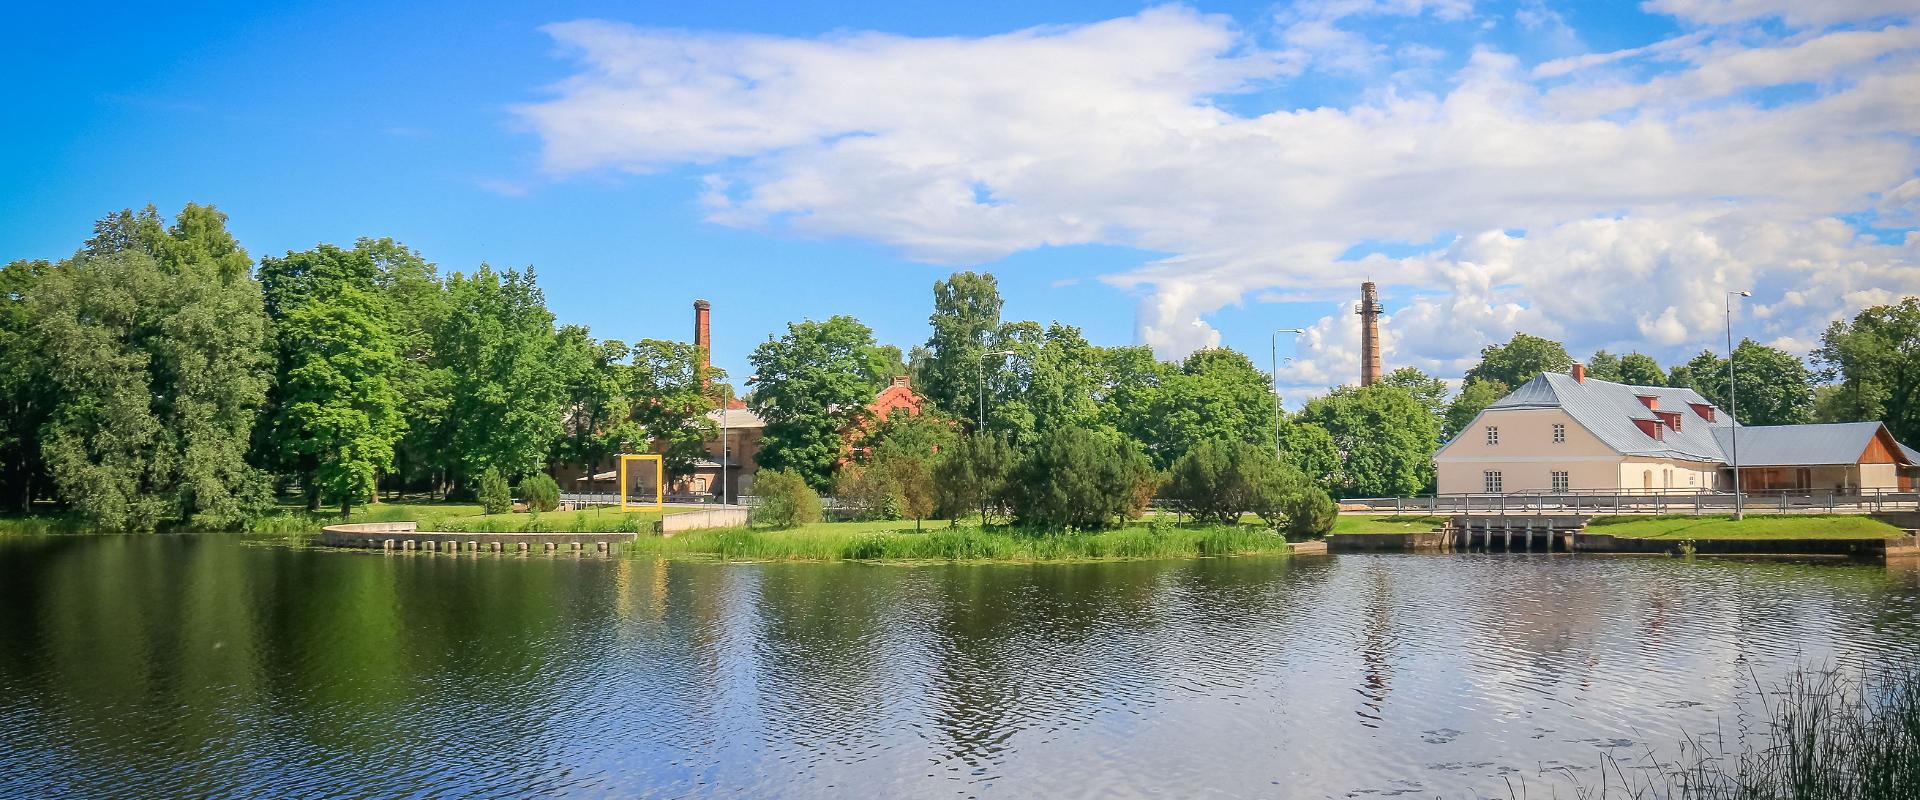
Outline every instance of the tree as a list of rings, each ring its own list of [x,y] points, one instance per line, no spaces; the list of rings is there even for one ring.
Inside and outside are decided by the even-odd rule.
[[[821,518],[821,506],[819,497],[803,477],[789,470],[763,470],[756,477],[755,490],[761,502],[752,511],[753,523],[779,529],[788,529],[819,522]]]
[[[1622,357],[1620,361],[1620,382],[1631,385],[1646,386],[1662,386],[1666,380],[1667,374],[1651,356],[1635,352]]]
[[[1284,519],[1283,531],[1291,538],[1318,538],[1332,532],[1338,517],[1339,507],[1327,493],[1316,485],[1300,484],[1283,493],[1279,510]]]
[[[554,361],[555,336],[552,313],[547,309],[532,270],[497,272],[485,264],[471,275],[455,273],[447,278],[448,313],[435,344],[435,354],[450,376],[448,419],[454,422],[446,443],[451,472],[466,480],[492,467],[504,475],[523,475],[543,468],[550,448],[560,435],[565,391]]]
[[[1821,344],[1812,355],[1824,379],[1839,386],[1829,404],[1832,415],[1849,420],[1879,420],[1886,424],[1897,440],[1910,443],[1920,441],[1920,298],[1906,297],[1894,304],[1865,308],[1849,322],[1834,321],[1823,334]]]
[[[879,462],[866,463],[849,463],[841,467],[834,475],[833,496],[859,520],[895,520],[902,516],[904,503],[901,488],[888,464]]]
[[[845,453],[847,432],[854,429],[866,413],[873,396],[864,356],[873,345],[872,330],[851,317],[838,315],[826,321],[790,323],[786,336],[759,345],[750,358],[759,380],[752,404],[768,423],[757,459],[762,469],[791,470],[817,490],[831,487],[833,471]]]
[[[1476,380],[1468,380],[1447,408],[1442,434],[1444,439],[1450,440],[1467,427],[1488,406],[1506,396],[1510,390],[1506,384],[1496,380]]]
[[[1592,354],[1586,364],[1586,370],[1589,377],[1603,381],[1616,382],[1623,382],[1620,357],[1613,355],[1605,349],[1601,349]]]
[[[511,510],[512,501],[510,485],[498,468],[490,466],[481,471],[476,491],[476,498],[481,505],[484,514],[491,515],[505,513]]]
[[[1220,524],[1236,525],[1244,513],[1255,512],[1277,527],[1288,493],[1307,485],[1304,476],[1278,462],[1270,448],[1244,442],[1209,440],[1198,443],[1174,463],[1167,476],[1166,493],[1180,511],[1195,518]]]
[[[941,459],[935,466],[933,476],[936,493],[936,511],[957,523],[960,517],[976,510],[982,515],[982,525],[986,524],[990,508],[1003,506],[1008,482],[1016,460],[1013,450],[1004,437],[981,434],[961,436],[951,456]]]
[[[522,480],[520,487],[521,496],[531,511],[542,512],[549,512],[559,508],[560,491],[557,482],[547,473],[535,473]]]
[[[1470,383],[1475,380],[1496,380],[1508,386],[1519,386],[1543,372],[1567,372],[1574,363],[1561,343],[1523,333],[1516,333],[1507,344],[1485,346],[1481,351],[1481,362],[1466,373],[1465,380]]]
[[[926,345],[930,354],[925,362],[920,387],[925,396],[942,410],[957,418],[972,419],[976,385],[980,380],[980,357],[989,339],[1000,331],[1002,303],[995,277],[988,273],[958,272],[934,285],[934,310],[929,320],[933,331]]]
[[[716,394],[713,380],[725,374],[716,369],[703,366],[700,350],[692,344],[651,339],[636,342],[632,348],[626,404],[630,407],[634,426],[617,428],[611,434],[625,440],[650,440],[663,456],[663,471],[670,477],[690,475],[696,462],[707,456],[706,443],[717,435],[716,423],[706,414],[719,404],[724,387]]]
[[[1718,407],[1730,410],[1743,425],[1777,425],[1800,424],[1812,421],[1814,406],[1811,372],[1800,359],[1782,350],[1744,339],[1735,349],[1734,360],[1737,382],[1737,408],[1729,404],[1727,361],[1710,351],[1703,351],[1686,364],[1686,373],[1693,388]]]
[[[914,519],[916,523],[916,531],[922,530],[923,521],[931,515],[936,507],[938,495],[934,479],[934,462],[929,458],[909,454],[883,453],[880,462],[892,475],[898,490],[903,514]]]
[[[855,443],[856,450],[874,458],[889,455],[911,456],[927,460],[930,464],[939,461],[959,440],[959,424],[936,410],[928,409],[917,415],[911,414],[904,409],[895,409],[884,419],[871,423],[866,433]]]
[[[225,217],[212,207],[189,205],[166,227],[151,206],[140,213],[122,211],[101,220],[85,250],[44,274],[24,307],[33,322],[32,339],[47,361],[47,383],[60,400],[43,428],[42,453],[55,486],[81,518],[100,528],[145,531],[175,521],[206,529],[228,528],[268,503],[265,477],[246,462],[249,439],[270,378],[267,327],[260,287],[251,274],[251,261],[225,229]]]
[[[379,268],[368,253],[323,244],[312,250],[262,259],[259,272],[265,312],[275,323],[276,382],[268,396],[267,413],[255,436],[256,459],[274,470],[295,477],[306,492],[309,510],[317,507],[324,497],[339,502],[344,516],[360,498],[374,499],[377,473],[392,468],[394,446],[405,430],[401,396],[392,382],[401,364],[389,329],[390,313],[377,287]]]
[[[35,340],[34,319],[29,312],[29,300],[44,275],[54,267],[47,262],[21,260],[0,267],[0,509],[26,511],[48,479],[41,451],[41,429],[47,422],[58,397],[53,393],[44,352]]]
[[[1301,420],[1321,426],[1329,433],[1342,457],[1343,471],[1336,489],[1343,496],[1389,496],[1414,494],[1424,489],[1434,478],[1432,458],[1439,438],[1430,414],[1402,388],[1380,384],[1362,388],[1342,387],[1327,395],[1310,401],[1300,415]]]
[[[449,295],[434,265],[410,249],[388,238],[357,240],[354,250],[369,259],[376,268],[375,281],[388,313],[388,325],[398,363],[390,380],[401,398],[401,407],[406,420],[405,432],[396,446],[393,470],[401,487],[423,483],[435,491],[444,491],[444,485],[458,469],[450,455],[454,424],[448,417],[452,399],[453,371],[438,354],[435,345],[450,314]]]
[[[910,375],[910,370],[899,347],[894,345],[876,345],[866,349],[863,358],[868,378],[873,390],[877,392],[887,387],[896,376]]]
[[[1437,427],[1444,427],[1449,391],[1445,381],[1414,367],[1399,367],[1385,376],[1379,382],[1403,389],[1431,413]]]
[[[1344,480],[1341,476],[1340,454],[1330,433],[1319,425],[1297,419],[1289,419],[1284,422],[1281,433],[1282,454],[1284,463],[1297,470],[1311,482],[1323,489],[1339,485]]]
[[[553,458],[581,465],[589,476],[600,472],[600,465],[616,457],[625,442],[641,438],[633,422],[633,397],[652,398],[658,395],[634,393],[632,370],[625,362],[633,352],[618,340],[595,340],[586,327],[570,325],[558,329],[555,345],[555,362],[564,394],[561,438],[554,447]]]
[[[1017,523],[1044,530],[1092,530],[1116,527],[1138,511],[1137,494],[1142,485],[1154,481],[1154,474],[1145,456],[1133,444],[1113,435],[1076,428],[1061,428],[1044,433],[1038,443],[1015,468],[1007,493]]]
[[[1185,359],[1178,372],[1166,375],[1148,401],[1145,420],[1138,426],[1146,437],[1144,443],[1156,466],[1169,465],[1196,442],[1217,439],[1271,447],[1274,440],[1275,402],[1267,378],[1244,354],[1228,349],[1199,350]]]

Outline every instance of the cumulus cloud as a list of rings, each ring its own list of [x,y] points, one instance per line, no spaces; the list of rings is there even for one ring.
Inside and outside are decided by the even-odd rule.
[[[914,38],[866,33],[804,38],[651,30],[602,21],[567,22],[546,29],[580,66],[545,99],[516,109],[543,139],[545,164],[558,174],[608,169],[642,172],[694,163],[709,172],[700,200],[717,223],[884,243],[925,262],[974,264],[1040,246],[1102,242],[1177,254],[1102,280],[1138,293],[1137,336],[1169,357],[1221,341],[1204,317],[1227,305],[1269,295],[1330,306],[1282,379],[1302,387],[1349,380],[1358,339],[1346,302],[1361,274],[1381,283],[1391,311],[1387,359],[1457,377],[1483,345],[1521,330],[1564,338],[1578,355],[1599,347],[1679,355],[1716,337],[1728,287],[1754,289],[1749,336],[1772,341],[1811,343],[1827,321],[1882,298],[1920,292],[1920,236],[1891,244],[1856,227],[1863,211],[1911,221],[1920,166],[1920,62],[1912,19],[1865,29],[1797,29],[1769,38],[1749,30],[1695,32],[1644,48],[1533,65],[1487,46],[1471,52],[1440,93],[1378,87],[1347,106],[1231,112],[1223,101],[1253,91],[1268,99],[1339,50],[1301,46],[1285,32],[1302,23],[1344,32],[1343,21],[1388,15],[1472,16],[1468,2],[1353,0],[1294,5],[1273,37],[1252,36],[1229,19],[1170,6],[1090,25],[1046,27],[976,38]],[[1784,3],[1652,3],[1701,26],[1770,15],[1802,25]],[[1448,242],[1416,257],[1341,260],[1356,242]],[[1829,3],[1829,19],[1878,17],[1869,4]],[[1747,93],[1785,84],[1812,86],[1789,102]],[[1648,58],[1663,66],[1640,78],[1619,66]]]

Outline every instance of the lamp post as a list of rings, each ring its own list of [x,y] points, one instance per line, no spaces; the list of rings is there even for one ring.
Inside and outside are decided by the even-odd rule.
[[[978,418],[976,432],[981,433],[985,432],[984,417],[984,358],[991,356],[1007,356],[1014,355],[1013,351],[1007,350],[984,352],[976,358],[976,375],[978,402]]]
[[[1281,401],[1277,369],[1279,361],[1277,354],[1277,338],[1280,333],[1290,333],[1296,335],[1305,334],[1305,329],[1293,328],[1275,330],[1270,337],[1270,360],[1272,387],[1275,403],[1274,426],[1274,436],[1275,454],[1277,460],[1283,458],[1281,440]]]
[[[1744,518],[1738,449],[1737,388],[1734,361],[1734,348],[1731,330],[1731,302],[1734,297],[1751,298],[1751,292],[1746,290],[1727,290],[1725,294],[1726,326],[1726,335],[1728,356],[1729,393],[1728,391],[1732,473],[1735,498],[1734,509],[1734,519],[1738,521]]]

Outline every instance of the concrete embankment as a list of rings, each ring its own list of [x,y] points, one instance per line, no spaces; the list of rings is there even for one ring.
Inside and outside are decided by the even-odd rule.
[[[1494,515],[1453,517],[1446,526],[1430,532],[1375,534],[1334,534],[1327,539],[1330,552],[1454,551],[1611,553],[1616,554],[1675,554],[1840,557],[1871,561],[1920,557],[1920,533],[1912,529],[1920,519],[1882,519],[1908,530],[1905,536],[1873,538],[1821,538],[1817,535],[1773,538],[1643,538],[1589,532],[1586,518],[1553,518]]]
[[[558,532],[552,533],[521,532],[498,533],[419,531],[415,522],[392,522],[388,523],[347,523],[323,527],[319,539],[320,543],[334,547],[442,551],[500,551],[504,552],[578,550],[609,551],[614,544],[632,541],[637,535],[631,532],[581,533]]]

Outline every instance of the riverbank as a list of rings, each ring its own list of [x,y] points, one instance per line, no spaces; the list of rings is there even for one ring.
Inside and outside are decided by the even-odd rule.
[[[670,537],[642,536],[626,547],[632,556],[747,561],[1039,562],[1185,558],[1285,554],[1293,550],[1284,538],[1261,526],[1207,526],[1133,525],[1113,531],[1062,533],[1034,533],[1010,528],[950,527],[946,522],[928,521],[918,533],[912,521],[818,523],[789,530],[738,528],[697,531]]]
[[[650,533],[661,512],[623,512],[605,506],[586,510],[486,515],[478,504],[434,501],[391,501],[359,507],[349,517],[327,512],[309,512],[300,507],[282,506],[227,529],[189,528],[173,531],[183,533],[246,533],[308,538],[328,524],[355,523],[416,522],[422,530],[464,533],[576,532],[587,533],[635,532]],[[21,536],[93,533],[65,516],[47,515],[0,517],[0,534]]]
[[[1673,515],[1661,516],[1622,515],[1590,517],[1585,533],[1610,535],[1619,538],[1673,540],[1812,540],[1897,538],[1906,535],[1906,530],[1883,519],[1865,515],[1776,515],[1752,516],[1736,521],[1729,515]],[[1342,515],[1337,522],[1333,534],[1364,534],[1387,535],[1428,533],[1445,525],[1449,518],[1444,516]]]

